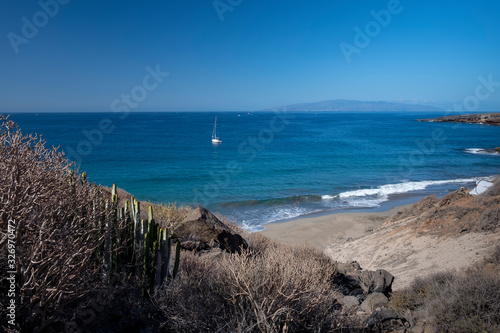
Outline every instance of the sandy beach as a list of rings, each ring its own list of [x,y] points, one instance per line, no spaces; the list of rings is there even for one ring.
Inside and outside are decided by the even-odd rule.
[[[368,231],[380,226],[385,219],[402,210],[412,205],[405,205],[396,207],[384,212],[365,212],[337,213],[316,217],[298,219],[286,222],[281,222],[266,224],[262,234],[283,244],[292,245],[301,245],[303,244],[321,249],[325,249],[328,246],[340,240],[346,240],[350,238],[358,238]]]

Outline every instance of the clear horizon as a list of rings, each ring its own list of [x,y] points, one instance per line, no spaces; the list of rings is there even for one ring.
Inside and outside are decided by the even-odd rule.
[[[0,85],[3,102],[0,107],[2,113],[27,112],[112,112],[127,109],[131,112],[152,111],[255,111],[279,106],[339,99],[367,101],[385,101],[456,107],[464,112],[500,111],[500,22],[496,18],[500,4],[491,0],[482,2],[389,0],[366,3],[319,1],[312,5],[296,1],[253,2],[242,0],[218,0],[199,3],[159,1],[142,2],[42,0],[12,4],[4,3],[1,8],[2,51],[0,55],[3,76]]]

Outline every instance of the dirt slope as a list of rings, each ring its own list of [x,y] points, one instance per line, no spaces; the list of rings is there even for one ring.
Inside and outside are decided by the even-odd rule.
[[[365,269],[385,269],[395,275],[394,290],[408,286],[415,278],[442,271],[460,271],[482,260],[491,253],[500,240],[500,180],[498,177],[494,186],[480,196],[471,196],[466,189],[461,189],[442,198],[428,197],[415,204],[408,209],[393,216],[372,232],[354,240],[333,244],[324,251],[333,259],[342,262],[355,260]]]

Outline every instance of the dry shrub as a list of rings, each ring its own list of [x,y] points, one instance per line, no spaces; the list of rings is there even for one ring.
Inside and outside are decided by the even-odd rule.
[[[188,216],[192,208],[179,206],[175,203],[171,203],[167,204],[147,204],[153,206],[154,213],[154,217],[157,223],[163,228],[165,227],[171,229],[177,224],[181,222],[184,218]]]
[[[402,313],[406,310],[415,310],[425,305],[427,300],[437,296],[443,285],[456,278],[450,273],[437,273],[424,278],[416,278],[408,288],[391,293],[391,306],[397,311]]]
[[[208,256],[200,256],[192,252],[184,251],[181,254],[179,275],[170,284],[159,289],[155,296],[156,305],[168,319],[164,328],[169,332],[216,332],[226,324],[225,322],[230,316],[227,303],[222,296],[222,292],[224,281],[221,277],[222,271],[216,260]]]
[[[86,182],[71,171],[71,165],[56,148],[46,149],[43,140],[35,134],[23,135],[16,125],[5,117],[0,116],[0,213],[1,231],[0,248],[6,249],[8,244],[15,245],[17,275],[16,276],[16,293],[17,321],[21,326],[22,331],[40,331],[63,318],[66,310],[66,305],[85,296],[92,289],[90,285],[98,278],[96,250],[101,243],[101,236],[99,222],[106,212],[102,209],[100,189]],[[15,225],[15,237],[8,235],[8,224]],[[2,289],[6,286],[4,278],[8,267],[2,267]],[[2,251],[2,264],[6,262],[5,251]],[[1,316],[5,318],[5,310],[3,306]],[[4,299],[6,293],[2,292]]]
[[[500,268],[500,244],[498,245],[497,245],[490,255],[486,258],[485,263],[490,263]]]
[[[253,233],[249,233],[243,234],[243,236],[247,241],[249,245],[250,248],[254,250],[259,252],[263,252],[270,247],[275,247],[279,245],[276,241],[272,240],[261,233],[259,232],[255,232]]]
[[[334,266],[319,253],[306,249],[299,249],[280,246],[267,249],[260,257],[254,257],[250,253],[240,256],[226,257],[228,283],[225,298],[235,305],[239,323],[243,323],[246,328],[255,329],[261,332],[316,330],[328,324],[334,300],[330,283],[333,276],[336,272]]]
[[[500,277],[497,275],[486,274],[476,271],[470,271],[467,275],[445,284],[440,290],[437,295],[426,302],[427,311],[433,325],[437,331],[444,332],[470,333],[477,332],[500,332]]]
[[[391,297],[391,306],[401,313],[408,313],[417,317],[422,317],[422,312],[436,332],[500,332],[500,277],[495,274],[488,274],[479,270],[469,270],[462,276],[455,276],[449,273],[439,273],[424,279],[416,279],[409,288],[393,293]]]
[[[183,254],[181,264],[182,270],[179,277],[157,295],[157,299],[169,320],[168,325],[171,331],[220,331],[243,332],[312,332],[332,329],[336,321],[334,309],[336,302],[331,285],[332,278],[337,272],[333,263],[319,251],[303,248],[293,248],[274,245],[268,247],[262,252],[247,251],[240,255],[220,254],[215,257]]]

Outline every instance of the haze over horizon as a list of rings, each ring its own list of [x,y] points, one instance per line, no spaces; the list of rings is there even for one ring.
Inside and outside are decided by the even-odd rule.
[[[500,22],[497,18],[500,3],[491,0],[479,2],[445,0],[437,3],[423,0],[348,1],[336,2],[321,0],[312,4],[296,1],[255,2],[242,0],[189,1],[179,2],[153,0],[146,2],[42,0],[2,3],[0,12],[2,40],[0,58],[2,70],[0,112],[91,111],[112,111],[127,108],[131,111],[246,111],[266,109],[277,106],[340,99],[368,101],[388,101],[448,106],[461,104],[468,111],[500,111]]]

